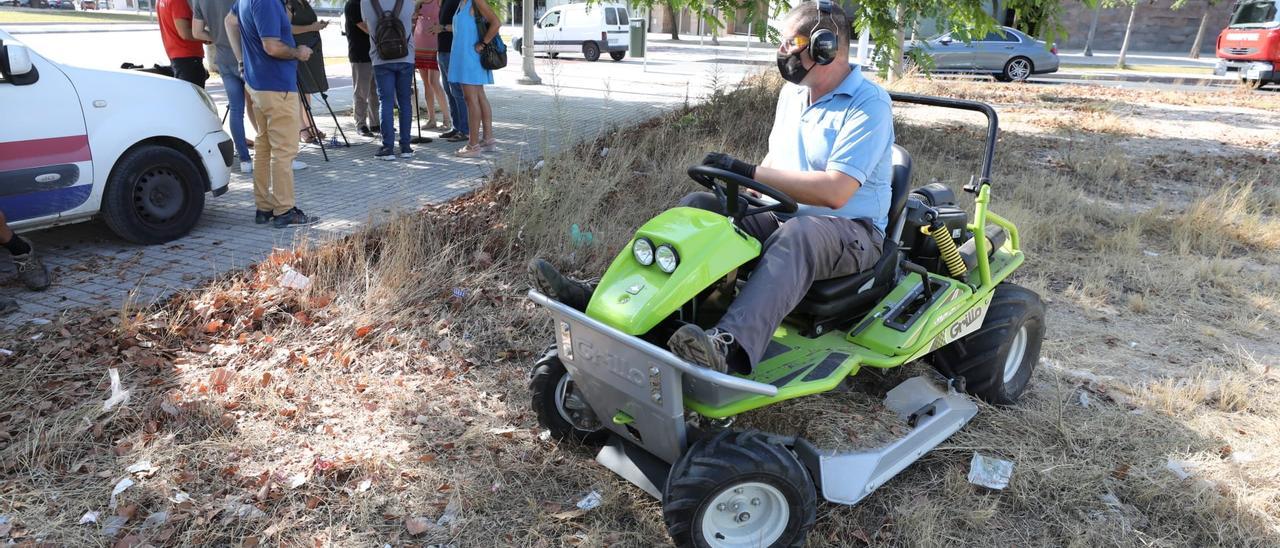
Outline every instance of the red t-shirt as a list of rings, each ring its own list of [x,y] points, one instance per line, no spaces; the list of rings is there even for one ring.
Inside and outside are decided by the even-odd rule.
[[[185,19],[189,21],[193,18],[192,11],[187,0],[159,0],[157,4],[157,12],[162,40],[167,54],[170,59],[197,57],[203,58],[204,54],[203,43],[197,40],[185,40],[178,34],[174,19]]]

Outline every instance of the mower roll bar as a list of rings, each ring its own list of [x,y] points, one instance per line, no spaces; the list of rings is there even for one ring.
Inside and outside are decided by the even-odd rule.
[[[998,117],[996,111],[989,105],[981,102],[905,93],[889,92],[892,101],[913,104],[979,112],[985,115],[988,122],[986,143],[981,170],[981,175],[974,187],[965,189],[976,193],[981,186],[990,184],[990,178],[998,131]]]

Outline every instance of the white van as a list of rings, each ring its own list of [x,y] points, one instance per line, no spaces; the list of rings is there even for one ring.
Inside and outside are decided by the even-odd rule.
[[[623,4],[602,3],[598,4],[570,4],[551,7],[537,23],[534,32],[534,53],[547,53],[553,58],[562,53],[581,52],[588,61],[596,61],[602,52],[607,52],[614,61],[620,61],[625,57],[630,41],[630,22],[627,8]],[[522,51],[522,40],[518,37],[513,44],[517,51]]]
[[[227,191],[233,157],[232,140],[222,129],[216,108],[204,90],[182,80],[134,71],[86,69],[64,65],[45,59],[0,29],[0,209],[14,229],[43,228],[101,217],[111,230],[127,241],[145,244],[165,243],[188,233],[200,219],[206,192],[219,196]]]

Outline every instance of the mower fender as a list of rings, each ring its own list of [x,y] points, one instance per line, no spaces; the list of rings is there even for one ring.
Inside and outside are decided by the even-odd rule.
[[[640,335],[647,332],[725,275],[760,255],[761,243],[739,230],[728,217],[708,211],[689,207],[676,207],[659,215],[643,225],[606,271],[594,293],[587,310],[587,315],[629,335]],[[678,261],[675,270],[668,275],[656,264],[643,265],[634,257],[633,246],[641,237],[649,240],[653,247],[670,246],[675,250]]]

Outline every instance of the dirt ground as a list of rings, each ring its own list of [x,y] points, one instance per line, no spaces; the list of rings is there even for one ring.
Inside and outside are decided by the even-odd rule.
[[[668,542],[659,503],[596,464],[589,449],[554,442],[536,424],[527,389],[529,367],[551,339],[550,322],[525,299],[525,262],[541,255],[582,276],[598,275],[640,223],[695,188],[682,171],[712,149],[751,159],[762,157],[778,82],[767,80],[709,97],[704,105],[609,134],[526,171],[503,166],[490,186],[463,200],[396,218],[384,226],[349,238],[275,253],[269,260],[148,309],[74,311],[56,323],[5,333],[0,360],[0,541],[24,545],[255,545],[652,546]],[[822,503],[809,545],[876,546],[1275,546],[1280,538],[1280,348],[1275,333],[1280,327],[1280,105],[1243,92],[1153,93],[1069,85],[1048,87],[908,80],[895,89],[989,101],[1002,116],[991,208],[1019,225],[1028,259],[1013,281],[1039,292],[1048,304],[1047,335],[1040,364],[1020,405],[1000,409],[984,406],[970,425],[854,508]],[[958,189],[977,169],[981,128],[975,118],[912,107],[898,109],[897,141],[914,153],[916,186],[937,180]],[[974,453],[1015,462],[1011,484],[998,492],[965,480]],[[306,289],[281,287],[286,267],[309,277]],[[578,502],[598,496],[599,506],[582,510]]]

